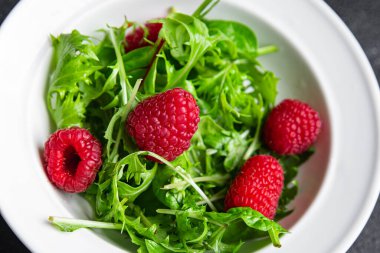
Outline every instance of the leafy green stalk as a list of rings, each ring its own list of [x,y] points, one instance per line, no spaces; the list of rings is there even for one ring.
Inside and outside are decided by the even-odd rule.
[[[184,211],[175,210],[169,209],[157,209],[156,212],[160,214],[175,215],[180,214],[186,212]],[[202,213],[198,212],[189,212],[189,213],[188,217],[199,220],[203,221],[204,219],[204,217],[202,217]],[[211,220],[207,220],[207,222],[209,222],[213,224],[221,227],[225,226],[224,224],[214,220],[209,219]]]
[[[209,182],[214,182],[218,184],[222,184],[226,183],[227,180],[230,179],[230,175],[226,174],[227,175],[217,175],[209,176],[197,177],[193,178],[194,183]],[[185,188],[189,186],[189,183],[186,181],[180,181],[178,182],[177,182],[165,185],[162,189],[168,190],[171,189],[177,189],[181,188],[181,189]]]
[[[224,199],[226,194],[226,190],[224,189],[220,191],[215,194],[209,198],[212,202],[222,199]],[[206,204],[204,200],[196,202],[196,205],[202,205]]]
[[[193,14],[194,17],[202,19],[203,18],[221,1],[219,0],[205,0],[196,10]]]
[[[255,134],[251,143],[244,155],[243,158],[244,161],[248,160],[252,155],[260,146],[259,140],[260,136],[259,136],[261,129],[261,125],[263,115],[262,115],[258,117],[258,121],[256,129]]]
[[[136,97],[136,95],[140,87],[142,80],[143,79],[138,79],[140,80],[137,80],[127,104],[118,109],[118,110],[114,115],[111,120],[105,132],[105,139],[107,139],[107,155],[109,160],[113,162],[117,160],[118,156],[118,152],[120,143],[124,129],[123,127],[125,123],[126,118],[132,107],[132,105]],[[113,133],[115,124],[118,119],[120,121],[119,126],[117,133],[116,140],[113,140]],[[111,145],[114,144],[114,145],[111,152]]]
[[[213,224],[225,229],[223,233],[229,230],[228,229],[233,227],[233,224],[242,221],[249,227],[258,230],[266,232],[270,235],[271,240],[274,246],[281,247],[279,240],[279,234],[288,232],[275,222],[267,218],[260,213],[248,207],[238,207],[230,209],[227,213],[212,212],[192,211],[186,211],[166,209],[160,209],[156,210],[158,213],[172,215],[177,215],[183,213],[187,213],[188,217],[193,219],[202,220],[206,218],[206,221]]]
[[[122,230],[123,226],[123,224],[96,221],[88,220],[73,219],[60,217],[50,216],[49,215],[48,221],[62,231],[67,232],[72,232],[78,229],[82,228],[107,229],[118,230]]]
[[[179,166],[174,166],[168,161],[162,157],[152,152],[148,151],[141,151],[136,153],[148,155],[158,160],[164,164],[168,166],[168,168],[169,168],[183,178],[187,183],[191,185],[194,189],[204,200],[207,204],[213,211],[217,211],[217,210],[213,204],[199,186],[195,183],[193,179],[184,169]]]
[[[169,46],[171,55],[183,65],[180,69],[177,70],[167,65],[168,83],[165,89],[169,89],[183,84],[188,76],[190,72],[195,65],[211,46],[211,38],[208,33],[208,28],[202,21],[192,16],[190,16],[180,13],[173,13],[167,17],[162,28],[167,46]]]
[[[165,43],[165,41],[161,39],[158,39],[153,48],[154,52],[153,56],[149,62],[146,72],[145,72],[142,85],[144,88],[145,93],[150,94],[154,94],[156,85],[155,83],[157,78],[157,72],[158,56],[160,53]]]
[[[110,40],[111,40],[113,47],[115,51],[117,61],[117,65],[119,69],[120,81],[121,86],[122,90],[122,100],[124,105],[127,104],[127,103],[132,91],[132,89],[127,77],[122,57],[120,50],[120,46],[122,46],[117,43],[115,36],[114,30],[115,29],[111,28],[107,31],[109,31]]]
[[[269,45],[267,46],[266,46],[258,48],[257,53],[258,56],[261,56],[277,52],[278,51],[278,47],[277,47],[273,45]]]
[[[274,229],[275,228],[270,228],[268,231],[270,238],[272,242],[275,247],[281,247],[281,244],[279,238],[279,232]]]
[[[56,38],[52,36],[52,42],[54,49],[53,59],[51,64],[53,69],[49,79],[49,84],[46,99],[47,108],[57,127],[62,128],[74,126],[83,126],[85,117],[86,108],[93,98],[86,93],[84,93],[80,90],[92,90],[98,88],[94,81],[95,77],[103,67],[100,65],[99,60],[95,53],[95,46],[91,41],[89,36],[82,35],[78,31],[74,30],[69,34],[62,34]]]

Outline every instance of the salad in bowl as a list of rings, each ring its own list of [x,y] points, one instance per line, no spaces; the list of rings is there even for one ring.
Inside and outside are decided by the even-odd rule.
[[[53,132],[45,144],[43,158],[45,172],[51,183],[64,192],[81,195],[94,209],[94,219],[88,220],[51,216],[47,219],[61,231],[70,232],[81,228],[117,230],[127,235],[139,252],[236,252],[247,240],[257,240],[259,246],[268,242],[280,248],[280,236],[288,231],[277,222],[292,213],[290,204],[298,193],[297,170],[313,153],[313,146],[323,126],[317,112],[305,102],[287,98],[275,106],[278,77],[260,64],[260,58],[277,51],[276,45],[260,46],[254,31],[246,25],[236,21],[208,19],[207,15],[219,1],[205,0],[192,15],[178,12],[173,8],[169,10],[167,16],[149,20],[142,24],[126,19],[120,27],[107,26],[99,30],[100,37],[92,37],[75,30],[51,38],[54,50],[46,95],[46,106],[53,123]]]

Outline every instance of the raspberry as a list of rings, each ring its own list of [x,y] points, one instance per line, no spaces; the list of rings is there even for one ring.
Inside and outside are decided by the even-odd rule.
[[[281,155],[300,154],[307,150],[316,140],[321,128],[321,122],[317,112],[307,104],[298,100],[286,99],[274,108],[269,115],[263,130],[264,137],[264,141],[270,149]]]
[[[229,189],[225,198],[225,210],[235,207],[250,207],[255,210],[258,211],[270,219],[274,218],[284,183],[283,169],[279,163],[274,157],[267,155],[256,155],[247,160],[238,174],[233,181]]]
[[[92,184],[102,163],[101,157],[102,151],[100,142],[92,136],[88,130],[76,127],[59,130],[52,134],[46,142],[44,153],[45,166],[49,180],[59,188],[66,192],[73,193],[83,192]]]
[[[144,30],[142,27],[138,27],[132,32],[127,34],[125,38],[126,44],[125,48],[125,52],[128,52],[141,47],[147,46],[149,45],[144,39]],[[144,25],[148,32],[147,36],[147,39],[152,42],[156,42],[158,38],[159,33],[162,27],[162,23],[148,23]]]
[[[188,92],[180,88],[176,88],[149,98],[138,104],[134,111],[129,114],[126,125],[127,131],[134,139],[139,149],[153,152],[171,161],[180,155],[189,148],[191,139],[198,127],[199,120],[199,109],[193,96]],[[156,161],[154,158],[148,157],[151,160]]]

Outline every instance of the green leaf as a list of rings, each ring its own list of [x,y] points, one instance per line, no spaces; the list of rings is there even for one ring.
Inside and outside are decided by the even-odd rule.
[[[117,81],[117,77],[118,71],[117,66],[112,66],[114,67],[109,67],[113,70],[106,80],[104,76],[102,73],[98,72],[95,73],[95,84],[93,85],[89,85],[85,83],[81,82],[79,84],[79,89],[82,95],[83,99],[85,105],[89,105],[91,101],[95,100],[96,99],[105,93],[113,90],[116,85]]]
[[[144,90],[146,94],[154,94],[154,93],[156,89],[157,70],[157,65],[159,58],[155,58],[151,64],[150,69],[149,69],[145,78],[144,85]]]
[[[206,174],[211,175],[221,170],[216,170],[215,168],[222,158],[223,169],[228,172],[235,170],[240,164],[248,146],[249,142],[249,131],[247,130],[243,132],[231,131],[225,130],[210,117],[208,116],[202,116],[199,125],[199,131],[195,138],[192,141],[192,148],[194,151],[190,153],[191,160],[200,162],[206,171]]]
[[[146,172],[146,164],[142,164],[137,153],[130,155],[123,159],[119,162],[123,168],[128,165],[128,168],[124,174],[127,182],[133,178],[136,185],[140,184],[141,180],[141,175]]]
[[[192,220],[194,219],[189,218],[189,212],[186,211],[184,212],[177,213],[176,217],[177,229],[179,233],[180,237],[183,242],[191,243],[202,242],[205,238],[207,236],[208,230],[207,220],[205,218],[202,223],[202,221]]]
[[[270,112],[269,111],[274,105],[277,94],[277,84],[279,79],[276,77],[274,73],[263,69],[263,68],[251,61],[248,61],[238,65],[240,71],[247,74],[247,81],[253,88],[252,95],[258,99],[260,97],[262,98],[265,111],[264,113]]]
[[[255,58],[258,48],[258,44],[256,36],[254,32],[244,24],[233,21],[217,20],[206,21],[206,23],[210,32],[210,35],[219,36],[219,46],[221,50],[229,53],[233,59],[238,58],[238,54],[247,57]]]
[[[52,117],[58,128],[63,128],[75,126],[83,127],[83,122],[85,111],[85,106],[82,102],[79,96],[75,98],[73,93],[68,93],[63,100],[59,97],[55,97],[55,109],[51,111],[52,113]]]
[[[288,232],[276,222],[267,218],[260,213],[248,207],[238,207],[229,209],[227,213],[219,213],[213,212],[204,214],[206,215],[204,216],[213,220],[229,224],[238,220],[241,219],[247,226],[256,230],[267,232],[270,236],[274,246],[279,247],[281,246],[279,242],[279,234]]]
[[[160,171],[154,179],[152,185],[154,193],[158,200],[163,204],[168,207],[172,209],[179,209],[183,199],[185,193],[182,191],[169,191],[161,189],[169,182],[169,180],[174,176],[174,172],[168,168],[164,167],[166,168],[160,168]]]
[[[192,69],[201,57],[205,54],[207,50],[212,44],[209,36],[207,26],[197,18],[180,13],[171,13],[165,20],[163,27],[164,38],[170,48],[170,53],[183,67],[177,70],[170,67],[167,69],[168,77],[168,81],[167,88],[170,88],[185,84],[186,79]]]
[[[275,102],[275,99],[277,95],[277,84],[279,79],[277,78],[273,72],[269,72],[267,71],[263,73],[262,77],[257,79],[256,83],[253,85],[257,88],[257,92],[260,92],[262,96],[264,101],[266,101],[269,105],[273,106]]]
[[[138,177],[139,177],[139,181],[138,186],[132,186],[128,184],[121,181],[118,182],[118,186],[119,196],[122,198],[127,198],[128,200],[133,202],[137,197],[147,190],[150,185],[152,182],[156,174],[157,168],[157,163],[152,169],[139,174]],[[141,180],[144,181],[140,184]],[[137,175],[136,173],[135,176]]]
[[[150,62],[154,56],[155,50],[155,48],[151,46],[148,46],[140,48],[131,51],[124,55],[123,56],[123,60],[126,72],[128,73],[136,69],[143,69],[147,68]]]
[[[95,52],[95,47],[88,36],[81,35],[78,31],[74,30],[71,34],[62,34],[56,38],[52,37],[52,42],[54,49],[52,64],[53,71],[50,76],[47,97],[47,106],[52,117],[58,128],[74,126],[83,126],[84,120],[85,109],[89,102],[80,91],[80,87],[98,85],[97,79],[103,76],[95,73],[103,68],[100,64]]]
[[[237,166],[241,164],[243,160],[243,156],[248,146],[248,140],[247,142],[249,131],[247,130],[246,132],[240,133],[233,132],[231,140],[227,143],[226,148],[227,155],[225,160],[223,164],[227,171],[231,171],[237,168]]]
[[[151,240],[147,240],[146,238],[145,242],[147,250],[150,253],[166,253],[167,251],[166,249],[157,243]]]
[[[131,97],[132,93],[132,88],[126,73],[123,59],[122,52],[124,52],[124,47],[123,45],[126,28],[128,27],[128,22],[125,22],[122,26],[118,28],[114,27],[110,27],[107,31],[108,37],[114,49],[116,57],[117,66],[119,71],[118,70],[120,80],[121,92],[122,101],[123,105],[127,105],[129,97]]]
[[[229,244],[222,242],[222,240],[224,236],[226,231],[226,227],[222,227],[218,229],[212,234],[210,239],[208,243],[209,247],[215,252],[222,252],[226,253],[233,252],[233,253],[238,252],[240,248],[243,244],[244,243],[240,241],[233,243],[229,243]]]

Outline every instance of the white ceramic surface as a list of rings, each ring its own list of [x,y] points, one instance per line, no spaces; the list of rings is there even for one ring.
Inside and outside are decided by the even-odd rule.
[[[210,14],[210,18],[234,19],[245,23],[255,29],[262,45],[272,43],[279,46],[281,52],[262,58],[264,65],[281,77],[279,98],[292,97],[303,99],[313,105],[321,114],[324,124],[323,132],[317,144],[317,152],[302,168],[299,178],[301,190],[294,204],[296,211],[282,223],[293,232],[282,239],[283,248],[275,251],[272,247],[265,248],[262,252],[345,252],[360,232],[373,209],[380,188],[379,155],[379,94],[375,77],[361,49],[349,31],[331,10],[322,1],[288,0],[224,0]],[[106,24],[120,25],[125,15],[130,19],[142,20],[163,16],[169,6],[176,6],[179,11],[191,13],[201,1],[173,0],[111,0],[107,1],[95,0],[76,1],[72,0],[23,0],[15,9],[3,24],[0,31],[0,99],[1,121],[0,127],[1,151],[0,206],[3,217],[26,246],[34,252],[123,252],[122,248],[131,249],[127,240],[120,240],[120,235],[113,233],[105,235],[87,230],[79,230],[73,233],[62,233],[51,227],[47,222],[48,215],[82,218],[91,218],[91,210],[85,201],[76,196],[64,194],[57,190],[48,182],[41,165],[40,156],[43,145],[49,134],[49,122],[44,103],[44,95],[51,52],[49,34],[58,34],[76,28],[85,33],[91,33]],[[250,246],[249,242],[243,250],[249,252]]]

